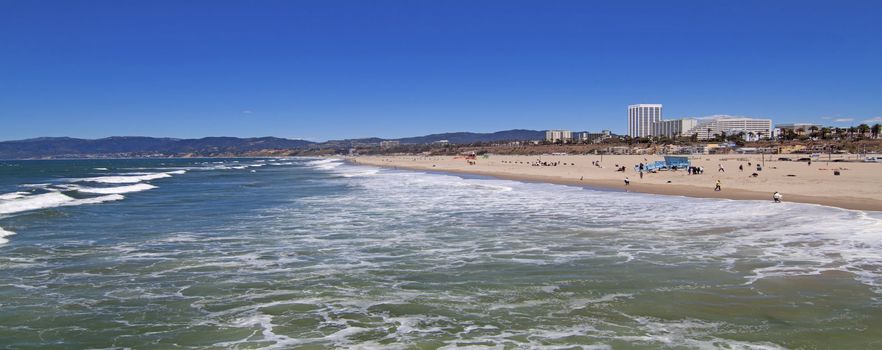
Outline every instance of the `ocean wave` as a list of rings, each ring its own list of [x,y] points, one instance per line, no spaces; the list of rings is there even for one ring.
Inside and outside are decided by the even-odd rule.
[[[325,170],[332,170],[338,167],[343,164],[342,160],[338,159],[331,158],[327,159],[323,159],[310,161],[304,164],[308,166],[316,169]]]
[[[8,193],[0,195],[0,200],[9,200],[14,199],[21,198],[29,194],[29,192],[25,192],[20,191],[16,192]]]
[[[128,185],[126,186],[97,188],[91,187],[81,187],[75,188],[76,191],[84,193],[101,194],[122,194],[127,193],[144,191],[157,188],[157,186],[145,183],[137,183],[139,184]]]
[[[184,174],[187,170],[177,170],[175,171],[156,173],[131,173],[113,176],[104,176],[87,178],[73,179],[72,182],[90,182],[114,184],[135,183],[171,177],[173,175]]]
[[[19,213],[29,211],[64,206],[73,206],[87,204],[93,204],[121,200],[126,198],[119,194],[113,194],[89,198],[77,199],[59,192],[48,192],[50,193],[37,194],[0,202],[0,215],[6,215]]]
[[[11,231],[5,230],[1,227],[0,228],[0,245],[2,245],[6,243],[8,243],[8,239],[4,237],[7,237],[13,235],[17,234],[16,233]]]
[[[336,162],[340,162],[340,160],[335,158],[327,158],[323,159],[319,159],[313,160],[306,162],[306,165],[314,166],[317,165],[326,164]]]

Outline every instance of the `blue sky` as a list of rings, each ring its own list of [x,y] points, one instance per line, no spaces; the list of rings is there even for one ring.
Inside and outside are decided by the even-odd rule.
[[[483,1],[479,0],[419,1],[297,1],[58,1],[0,0],[0,140],[53,136],[95,138],[118,135],[186,137],[221,136],[273,136],[319,140],[374,136],[389,138],[455,131],[495,131],[515,128],[625,131],[628,103],[663,103],[665,118],[727,114],[772,118],[776,122],[821,122],[835,126],[882,121],[882,1]]]

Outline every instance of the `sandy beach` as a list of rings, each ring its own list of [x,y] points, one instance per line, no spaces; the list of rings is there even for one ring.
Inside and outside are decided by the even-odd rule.
[[[651,155],[589,155],[558,155],[526,156],[490,155],[469,161],[463,157],[445,156],[403,156],[361,156],[347,158],[354,163],[394,168],[476,174],[523,181],[536,181],[570,185],[577,185],[647,193],[696,197],[747,200],[771,200],[773,192],[781,192],[784,201],[818,204],[850,209],[882,211],[882,163],[836,162],[828,160],[826,155],[809,163],[802,161],[779,161],[780,156],[796,159],[807,155],[689,155],[692,166],[704,167],[704,174],[690,175],[685,170],[644,173],[642,178],[634,166],[638,164],[663,160],[663,156]],[[713,190],[717,181],[721,183],[721,191]],[[757,171],[756,164],[765,164],[761,171]],[[625,166],[625,172],[617,171],[617,167]],[[536,162],[555,165],[535,166]],[[630,185],[624,186],[626,176],[630,181]],[[724,171],[718,171],[721,165]]]

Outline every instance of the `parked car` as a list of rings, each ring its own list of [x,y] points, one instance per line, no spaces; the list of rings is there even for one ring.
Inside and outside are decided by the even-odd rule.
[[[862,161],[867,162],[869,162],[882,163],[882,157],[867,157]]]

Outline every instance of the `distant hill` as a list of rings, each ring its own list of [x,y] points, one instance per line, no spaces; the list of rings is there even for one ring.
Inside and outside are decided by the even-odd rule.
[[[180,155],[185,154],[208,155],[225,153],[230,154],[238,154],[263,150],[282,149],[295,149],[309,147],[315,143],[308,141],[269,137],[256,138],[210,137],[198,139],[186,139],[139,137],[111,137],[93,140],[62,137],[58,138],[41,138],[13,141],[0,142],[0,159],[40,158],[49,157],[72,157],[92,155],[111,155],[130,156],[156,154],[169,155]]]
[[[207,156],[252,154],[270,150],[302,150],[310,148],[323,148],[341,150],[354,146],[377,145],[381,141],[390,139],[372,138],[334,140],[321,143],[272,137],[250,138],[222,137],[209,137],[197,139],[158,138],[150,137],[111,137],[93,140],[64,137],[44,137],[24,140],[0,142],[0,159],[51,158],[69,158],[93,156],[114,156],[125,157],[148,156]],[[446,140],[453,144],[468,144],[481,142],[540,140],[545,138],[545,131],[516,129],[489,133],[457,132],[393,139],[404,144],[428,144],[442,140]]]
[[[439,141],[446,140],[454,144],[467,144],[479,142],[510,141],[541,140],[545,138],[545,131],[516,129],[489,133],[458,132],[435,134],[416,137],[401,138],[396,140],[403,144],[425,144]]]

